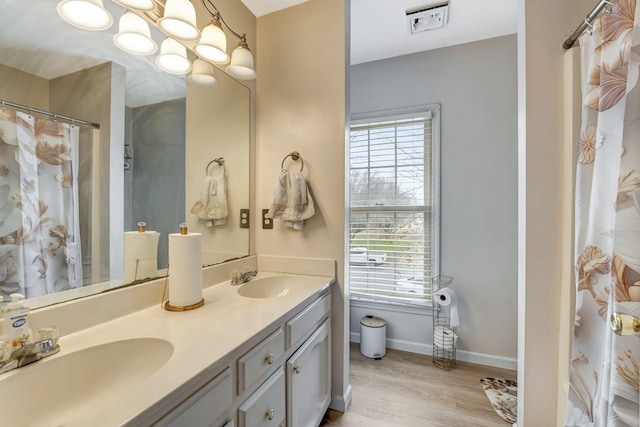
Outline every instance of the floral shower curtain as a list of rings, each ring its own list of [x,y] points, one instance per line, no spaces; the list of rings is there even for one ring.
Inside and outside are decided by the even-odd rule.
[[[82,264],[81,260],[77,190],[78,128],[67,124],[33,117],[27,114],[10,110],[0,110],[0,294],[6,300],[8,295],[15,292],[21,293],[30,298],[59,291],[82,286]]]
[[[625,313],[640,317],[640,88],[637,84],[640,55],[640,30],[634,31],[636,19],[636,0],[619,0],[595,22],[592,33],[581,36],[583,110],[578,152],[576,187],[575,249],[576,269],[576,303],[575,332],[570,377],[570,387],[565,426],[639,426],[640,335],[618,336],[610,329],[610,317],[613,312]]]

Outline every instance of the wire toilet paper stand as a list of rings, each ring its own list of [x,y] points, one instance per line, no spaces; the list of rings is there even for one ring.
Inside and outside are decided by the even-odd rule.
[[[433,364],[437,367],[448,371],[456,365],[457,325],[453,325],[451,321],[451,312],[455,307],[447,303],[447,305],[440,303],[440,299],[436,293],[441,290],[448,288],[452,285],[454,279],[452,277],[440,275],[432,278],[432,297],[433,331]]]

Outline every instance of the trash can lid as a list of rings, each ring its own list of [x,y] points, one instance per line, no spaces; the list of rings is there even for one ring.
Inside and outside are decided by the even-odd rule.
[[[386,324],[385,320],[381,318],[368,315],[360,319],[361,326],[362,325],[367,327],[376,328],[384,327]]]

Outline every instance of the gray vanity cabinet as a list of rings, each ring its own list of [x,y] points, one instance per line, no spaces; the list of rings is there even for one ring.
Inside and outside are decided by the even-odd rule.
[[[290,318],[270,327],[278,328],[270,331],[264,330],[258,335],[265,335],[260,340],[257,335],[226,358],[217,362],[226,366],[223,371],[157,422],[154,427],[233,427],[237,422],[237,427],[318,427],[331,399],[331,372],[330,329],[331,295],[329,290],[298,311],[293,311]]]

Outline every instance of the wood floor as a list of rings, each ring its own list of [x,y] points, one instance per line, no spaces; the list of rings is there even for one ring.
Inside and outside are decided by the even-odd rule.
[[[358,344],[351,344],[350,371],[350,381],[353,388],[352,402],[346,413],[329,410],[320,426],[335,427],[484,427],[491,426],[510,427],[510,424],[504,421],[495,414],[480,384],[480,378],[489,376],[516,380],[516,371],[458,362],[456,367],[449,371],[442,370],[433,365],[431,356],[420,355],[388,349],[385,357],[380,360],[369,359],[360,354]]]

